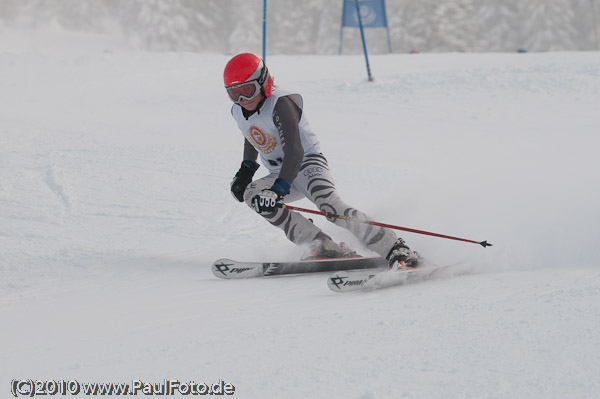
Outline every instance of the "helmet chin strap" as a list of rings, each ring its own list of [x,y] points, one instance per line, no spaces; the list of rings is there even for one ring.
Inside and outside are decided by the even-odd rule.
[[[242,109],[242,113],[246,120],[255,113],[256,113],[260,114],[260,110],[265,101],[266,101],[267,97],[264,93],[264,89],[261,89],[261,95],[262,97],[260,101],[257,105],[255,109],[251,110],[248,110],[239,104]]]

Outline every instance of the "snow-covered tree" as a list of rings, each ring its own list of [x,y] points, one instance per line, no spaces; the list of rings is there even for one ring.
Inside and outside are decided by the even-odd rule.
[[[17,5],[17,0],[3,0],[0,4],[0,23],[5,22],[9,22],[14,20],[18,14]]]
[[[314,49],[314,53],[321,54],[337,54],[339,45],[339,39],[340,21],[342,10],[342,1],[328,1],[328,6],[323,8],[322,3],[324,2],[317,1],[314,7],[321,10],[318,11],[318,18],[314,27],[316,35],[316,41]]]
[[[418,2],[404,1],[402,8],[396,9],[391,19],[394,37],[401,36],[402,40],[402,48],[421,51],[470,51],[479,49],[480,41],[478,35],[479,25],[475,18],[474,6],[472,0],[423,0]],[[398,33],[398,26],[402,27]]]
[[[522,24],[519,18],[519,3],[515,2],[491,0],[479,0],[475,5],[475,17],[479,24],[479,35],[481,42],[482,49],[489,51],[515,51],[523,46],[520,33]]]
[[[600,49],[600,0],[386,0],[386,6],[392,45],[395,52],[422,51],[513,51],[522,47],[534,51]],[[262,38],[263,0],[0,0],[0,21],[5,27],[15,23],[34,28],[52,24],[71,30],[98,32],[119,29],[135,47],[152,50],[221,52],[232,53],[243,51],[262,52]],[[337,53],[343,0],[268,0],[267,37],[268,53],[329,54]],[[388,49],[385,28],[366,29],[366,40],[370,53],[386,53]],[[362,49],[359,29],[344,28],[344,53],[360,53]]]
[[[103,25],[110,17],[108,10],[108,3],[104,0],[54,0],[55,13],[57,22],[63,27],[67,29],[87,32],[89,31],[98,32],[102,30]]]
[[[260,55],[262,51],[262,20],[263,0],[232,0],[231,8],[227,11],[228,17],[228,26],[227,45],[226,52],[232,53],[247,52],[253,52]]]
[[[479,46],[479,40],[477,36],[478,30],[478,24],[474,17],[474,6],[472,0],[438,0],[432,15],[433,19],[429,21],[434,27],[435,34],[430,39],[430,49],[441,51],[462,51],[477,50]]]
[[[193,9],[188,9],[184,2],[177,0],[130,0],[120,2],[118,9],[121,25],[134,45],[145,49],[158,50],[178,50],[191,49],[196,48],[192,28],[194,17]]]
[[[575,13],[570,0],[530,0],[521,4],[522,8],[521,15],[527,16],[523,24],[524,44],[525,48],[535,51],[562,50],[573,48],[576,29]]]

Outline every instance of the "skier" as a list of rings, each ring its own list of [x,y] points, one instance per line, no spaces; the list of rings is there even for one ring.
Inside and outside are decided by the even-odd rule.
[[[243,161],[231,184],[232,195],[240,202],[245,202],[271,224],[283,230],[289,240],[299,245],[308,244],[313,258],[352,257],[355,253],[339,245],[308,219],[296,212],[278,207],[283,201],[292,202],[305,197],[311,201],[323,212],[346,215],[368,221],[366,215],[342,201],[337,192],[325,157],[321,151],[318,139],[308,122],[303,109],[303,99],[299,94],[286,91],[275,86],[264,62],[258,57],[249,53],[235,55],[227,64],[224,71],[224,82],[226,90],[233,103],[231,113],[244,137]],[[335,218],[330,221],[349,230],[367,247],[387,259],[390,267],[395,269],[418,266],[419,255],[411,251],[402,238],[398,238],[392,230]],[[268,175],[253,182],[253,177],[259,165],[256,161],[259,154],[263,165],[270,171]]]

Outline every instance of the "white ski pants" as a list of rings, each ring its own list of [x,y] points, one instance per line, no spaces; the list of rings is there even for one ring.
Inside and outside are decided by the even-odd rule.
[[[334,181],[329,170],[327,161],[322,154],[312,154],[305,157],[298,174],[294,180],[289,194],[284,197],[284,203],[290,203],[306,197],[316,205],[320,211],[335,214],[343,215],[362,220],[369,220],[365,214],[343,202],[336,191]],[[313,240],[321,230],[298,212],[279,208],[273,212],[261,214],[268,222],[284,231],[289,240],[299,245],[308,243]],[[328,220],[350,231],[368,248],[385,257],[393,246],[397,238],[395,232],[389,229],[335,218],[329,219]],[[244,193],[244,201],[251,207],[251,199],[262,190],[270,188],[277,178],[277,174],[272,173],[249,184]]]

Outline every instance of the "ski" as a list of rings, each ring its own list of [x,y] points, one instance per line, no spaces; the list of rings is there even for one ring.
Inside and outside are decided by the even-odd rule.
[[[330,289],[335,292],[346,292],[362,290],[372,290],[394,286],[399,286],[437,278],[445,275],[442,271],[448,269],[449,266],[424,265],[416,268],[411,268],[404,270],[384,270],[362,271],[341,271],[335,272],[328,277],[327,284]]]
[[[370,269],[387,267],[388,263],[383,257],[353,257],[351,258],[341,258],[327,259],[307,260],[291,262],[240,262],[228,259],[220,259],[214,262],[212,266],[212,271],[215,276],[220,278],[227,279],[248,278],[279,275],[340,271],[358,269]]]

